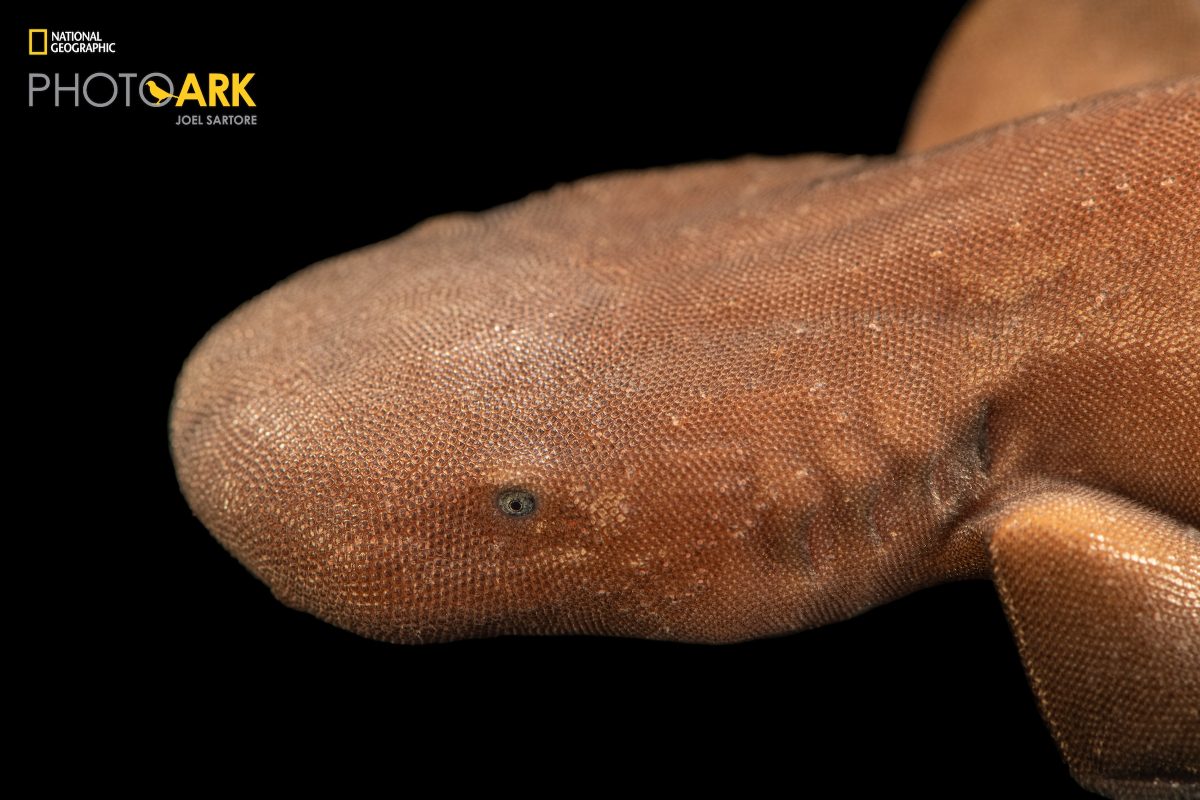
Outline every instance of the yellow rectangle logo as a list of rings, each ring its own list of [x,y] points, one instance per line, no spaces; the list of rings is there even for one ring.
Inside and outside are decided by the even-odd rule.
[[[47,55],[48,29],[29,29],[29,55]],[[40,48],[35,44],[40,34]]]

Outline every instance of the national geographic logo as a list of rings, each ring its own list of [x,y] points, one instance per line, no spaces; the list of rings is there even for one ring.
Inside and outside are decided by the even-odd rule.
[[[117,44],[105,40],[98,31],[70,31],[29,28],[29,56],[43,56],[53,54],[112,54],[117,52]]]
[[[178,83],[165,73],[109,72],[98,71],[90,73],[29,72],[28,77],[27,102],[29,108],[80,108],[86,106],[99,109],[112,107],[131,108],[139,99],[144,106],[157,109],[168,108],[191,112],[203,109],[240,109],[257,108],[249,86],[255,72],[211,73],[186,73]],[[29,54],[39,56],[54,53],[114,53],[116,45],[106,41],[95,31],[63,31],[29,28]],[[257,126],[257,113],[226,113],[181,113],[174,118],[177,126]]]

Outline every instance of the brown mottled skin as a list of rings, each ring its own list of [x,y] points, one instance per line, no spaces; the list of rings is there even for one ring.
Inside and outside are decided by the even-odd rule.
[[[171,416],[172,445],[181,485],[192,507],[217,538],[285,602],[366,636],[410,643],[515,633],[595,633],[716,643],[784,633],[839,620],[929,584],[967,577],[995,580],[1043,712],[1077,780],[1111,797],[1195,797],[1200,776],[1200,108],[1200,75],[1096,97],[901,159],[755,158],[594,177],[483,213],[436,218],[395,239],[313,266],[246,304],[210,332],[184,366]]]

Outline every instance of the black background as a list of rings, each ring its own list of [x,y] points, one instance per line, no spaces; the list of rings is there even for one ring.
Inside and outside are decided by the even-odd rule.
[[[52,679],[53,691],[28,691],[65,709],[40,723],[58,730],[83,725],[99,748],[110,723],[132,724],[158,758],[196,752],[217,758],[233,734],[290,751],[291,765],[328,758],[327,743],[363,740],[391,755],[356,771],[438,775],[449,785],[473,775],[532,787],[565,770],[561,787],[679,785],[781,786],[803,794],[1072,795],[1075,789],[1038,713],[994,590],[985,582],[938,587],[822,630],[721,648],[589,638],[513,638],[414,648],[371,643],[285,608],[218,546],[191,515],[176,485],[167,445],[167,411],[179,366],[203,333],[238,304],[316,260],[395,235],[432,214],[488,208],[560,182],[603,171],[759,153],[893,152],[922,72],[961,3],[848,4],[783,13],[731,5],[718,14],[655,18],[609,6],[539,12],[450,10],[441,16],[374,17],[334,9],[257,22],[202,14],[121,19],[107,12],[25,14],[10,21],[7,103],[18,134],[8,163],[17,210],[11,240],[33,245],[9,264],[11,362],[20,412],[11,416],[21,505],[37,511],[9,565],[26,587],[14,623],[29,639],[31,677]],[[179,128],[175,109],[25,107],[30,72],[255,72],[256,128]],[[28,27],[97,30],[119,47],[117,56],[26,56]],[[213,724],[222,730],[219,748],[195,732]]]

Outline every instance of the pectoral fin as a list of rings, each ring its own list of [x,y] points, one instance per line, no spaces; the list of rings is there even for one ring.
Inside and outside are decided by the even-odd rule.
[[[1088,789],[1113,798],[1200,797],[1200,533],[1197,529],[1113,496],[1082,488],[1041,493],[1015,502],[992,519],[989,545],[994,577],[1040,708],[1076,781]]]

